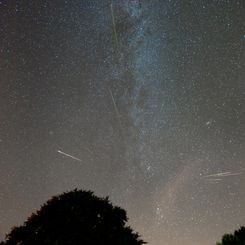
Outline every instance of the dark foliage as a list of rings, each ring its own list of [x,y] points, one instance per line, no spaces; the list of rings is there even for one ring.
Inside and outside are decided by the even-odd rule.
[[[40,210],[30,216],[25,223],[21,226],[13,228],[11,232],[7,235],[5,240],[0,245],[84,245],[140,245],[145,243],[140,239],[138,234],[133,232],[133,231],[130,227],[126,225],[127,220],[126,211],[117,206],[113,206],[109,201],[108,198],[100,198],[95,196],[92,192],[79,190],[74,190],[63,194],[59,196],[55,196],[42,206]]]
[[[217,245],[245,245],[245,227],[240,227],[240,229],[239,230],[235,230],[234,234],[226,234],[222,237],[222,241],[221,243],[217,243]]]

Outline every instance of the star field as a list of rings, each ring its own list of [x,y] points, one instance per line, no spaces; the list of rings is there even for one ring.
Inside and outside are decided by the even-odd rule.
[[[12,226],[21,224],[27,216],[53,195],[76,188],[89,189],[101,196],[109,196],[112,202],[126,209],[130,224],[150,245],[202,245],[215,244],[224,233],[230,232],[245,224],[245,166],[244,162],[245,132],[245,2],[241,0],[191,0],[187,1],[171,0],[106,0],[102,1],[92,0],[13,1],[1,0],[0,5],[0,187],[0,238],[2,239]]]

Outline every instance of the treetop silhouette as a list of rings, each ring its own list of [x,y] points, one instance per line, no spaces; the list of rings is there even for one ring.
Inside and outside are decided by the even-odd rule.
[[[14,227],[10,233],[6,237],[5,241],[1,242],[0,245],[74,245],[78,245],[80,244],[87,245],[141,245],[145,243],[142,239],[141,241],[139,234],[134,232],[126,223],[128,220],[125,210],[111,204],[108,198],[101,198],[94,195],[93,192],[80,190],[75,189],[75,190],[53,197],[42,206],[40,210],[32,214],[22,226]]]
[[[219,241],[216,245],[245,245],[245,227],[241,227],[237,230],[235,230],[234,234],[227,234],[223,235],[221,244]]]

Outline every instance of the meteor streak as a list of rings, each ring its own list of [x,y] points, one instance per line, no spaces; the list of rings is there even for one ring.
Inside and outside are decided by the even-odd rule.
[[[220,172],[222,173],[218,173],[204,176],[205,178],[214,177],[224,177],[233,176],[240,175],[243,173],[241,172]]]
[[[114,109],[117,117],[118,119],[120,130],[120,134],[123,139],[123,133],[122,135],[123,129],[121,118],[121,114],[120,114],[117,106],[115,100],[114,96],[111,90],[112,89],[108,89],[112,100]]]
[[[110,9],[111,7],[111,14],[112,18],[113,30],[115,38],[117,48],[118,50],[119,45],[118,40],[116,27],[115,20],[114,11],[113,7],[113,3],[111,1]]]
[[[120,114],[118,108],[116,104],[114,96],[110,88],[109,90],[113,104],[114,108],[120,122],[121,123],[120,117],[122,116]]]
[[[214,182],[222,181],[222,179],[217,179],[219,178],[215,179],[207,179],[207,181]]]
[[[65,156],[73,159],[78,161],[82,162],[82,160],[78,158],[76,158],[76,157],[66,153],[59,150],[57,152]]]

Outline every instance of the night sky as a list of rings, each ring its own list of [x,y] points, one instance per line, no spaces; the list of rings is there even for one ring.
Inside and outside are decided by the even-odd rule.
[[[151,245],[210,245],[219,240],[224,233],[231,232],[245,224],[245,8],[245,0],[73,0],[28,0],[0,0],[0,241],[13,225],[19,225],[44,202],[52,196],[75,188],[90,189],[100,196],[109,196],[111,201],[127,210],[130,224]]]

